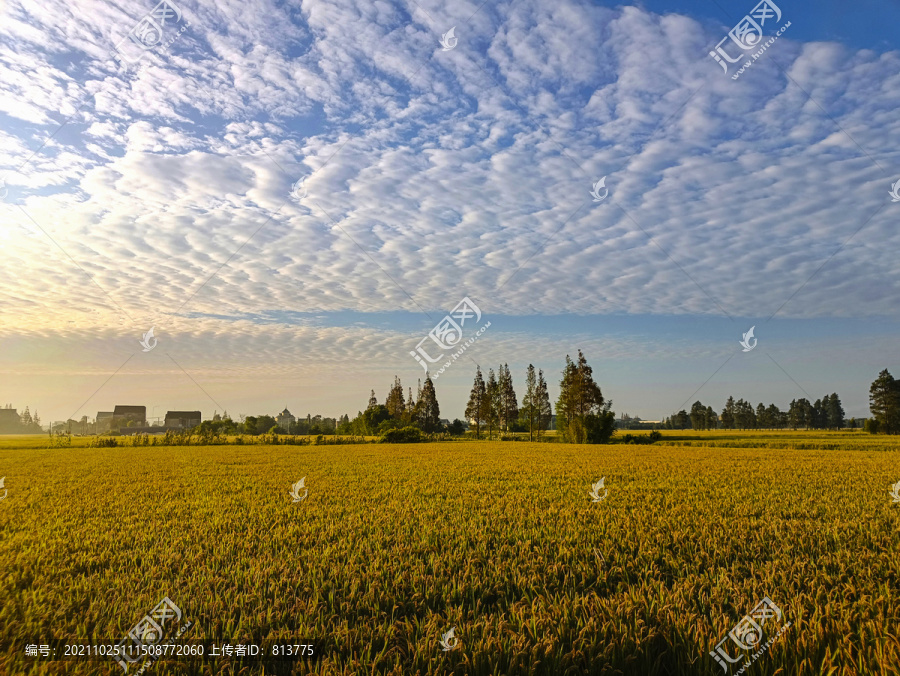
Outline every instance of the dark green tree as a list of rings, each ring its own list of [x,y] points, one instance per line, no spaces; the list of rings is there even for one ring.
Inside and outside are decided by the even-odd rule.
[[[881,433],[896,434],[900,431],[900,386],[886,368],[879,375],[870,387],[870,411],[874,419],[877,431]]]
[[[451,422],[447,429],[450,434],[454,436],[462,436],[465,432],[468,426],[465,422],[457,418]]]
[[[694,402],[691,408],[690,415],[691,425],[694,430],[703,430],[707,429],[706,421],[707,415],[707,410],[699,400]]]
[[[683,430],[689,427],[691,423],[690,415],[683,409],[671,417],[673,428]]]
[[[735,403],[733,397],[729,396],[720,418],[723,429],[733,429],[735,426]]]
[[[841,429],[844,425],[844,419],[845,413],[840,400],[836,393],[832,393],[827,400],[826,412],[827,418],[827,426],[832,429]]]

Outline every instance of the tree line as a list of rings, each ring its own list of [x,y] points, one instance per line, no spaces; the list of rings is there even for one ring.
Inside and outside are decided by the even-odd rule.
[[[379,404],[374,390],[371,391],[366,411],[360,411],[355,418],[341,423],[336,431],[340,434],[367,436],[384,435],[393,430],[400,430],[412,427],[426,434],[433,434],[443,432],[459,435],[464,433],[467,426],[463,421],[455,420],[447,427],[441,422],[440,409],[433,382],[427,373],[424,383],[419,381],[415,398],[411,386],[406,397],[400,378],[396,376],[386,396],[383,404]]]
[[[811,403],[805,398],[792,400],[787,411],[782,411],[774,404],[765,407],[761,402],[755,407],[741,399],[734,401],[733,397],[729,397],[721,414],[717,414],[711,406],[705,406],[699,401],[694,402],[689,412],[682,410],[665,419],[663,425],[667,429],[689,429],[701,430],[724,429],[830,429],[835,430],[847,427],[855,429],[862,423],[865,430],[871,433],[900,434],[900,382],[885,368],[872,383],[869,392],[869,401],[872,417],[861,421],[854,418],[847,419],[840,399],[835,392]]]
[[[478,365],[465,411],[466,422],[458,419],[446,425],[442,422],[435,387],[429,375],[420,383],[415,398],[410,387],[406,395],[397,375],[381,405],[372,389],[366,410],[358,412],[356,418],[338,426],[338,434],[369,436],[376,435],[384,436],[393,431],[416,429],[426,434],[445,433],[461,435],[471,428],[476,438],[503,438],[512,433],[528,433],[530,441],[541,440],[551,426],[553,411],[544,372],[529,364],[526,370],[524,395],[520,404],[509,366],[504,362],[496,370],[489,368],[486,380]],[[556,436],[561,440],[574,443],[601,443],[609,441],[614,432],[615,420],[611,407],[612,403],[604,398],[583,353],[579,350],[576,362],[567,355],[560,383],[560,394],[556,406]],[[404,435],[393,435],[399,439]]]
[[[721,413],[717,414],[711,406],[705,406],[699,401],[695,401],[689,413],[683,409],[664,420],[662,425],[667,429],[689,429],[702,430],[725,429],[795,429],[799,428],[814,429],[839,429],[845,426],[844,411],[840,400],[836,392],[810,403],[806,398],[796,399],[791,402],[788,411],[782,411],[774,403],[767,406],[760,402],[754,409],[752,404],[742,399],[735,401],[733,397],[729,397]]]
[[[296,435],[334,435],[341,423],[349,419],[346,414],[337,419],[308,414],[306,418],[297,419],[286,428],[279,425],[275,417],[270,415],[250,416],[240,416],[240,421],[232,420],[226,410],[223,414],[215,414],[212,420],[202,421],[200,425],[192,429],[197,434],[204,435],[208,434],[217,435],[239,435],[243,434],[256,436],[277,433]]]

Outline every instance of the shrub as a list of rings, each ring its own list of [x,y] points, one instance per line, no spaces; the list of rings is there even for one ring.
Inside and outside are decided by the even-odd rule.
[[[661,433],[654,430],[647,436],[636,436],[631,434],[627,434],[620,438],[616,443],[625,444],[651,444],[661,439],[662,437]]]
[[[379,441],[382,443],[412,443],[424,441],[422,431],[415,427],[409,426],[401,429],[393,429],[386,431]]]
[[[66,434],[58,433],[50,438],[49,448],[64,448],[71,447],[71,434]]]

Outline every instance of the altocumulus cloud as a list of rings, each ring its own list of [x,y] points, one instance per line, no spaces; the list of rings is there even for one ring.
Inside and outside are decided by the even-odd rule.
[[[178,3],[192,24],[166,56],[153,55],[127,72],[108,57],[109,50],[153,3],[132,2],[120,10],[102,3],[49,1],[38,7],[9,2],[0,30],[0,111],[5,117],[2,161],[11,198],[2,207],[4,247],[0,274],[17,282],[1,291],[4,334],[58,337],[67,325],[128,341],[151,324],[168,327],[169,335],[208,341],[207,351],[261,370],[300,359],[345,361],[359,368],[403,362],[411,336],[390,330],[277,326],[222,319],[248,313],[425,310],[435,321],[463,295],[477,297],[486,314],[536,315],[629,313],[647,315],[781,316],[798,318],[897,317],[898,269],[883,253],[900,245],[886,200],[900,134],[898,54],[855,51],[834,43],[799,44],[786,37],[736,83],[705,55],[721,31],[694,17],[567,3],[549,5],[530,0],[476,10],[478,5],[318,2],[287,5],[271,2]],[[627,341],[630,354],[675,349],[670,339]],[[597,206],[588,193],[592,182],[605,174],[611,197]],[[443,53],[437,39],[456,24],[459,47]],[[289,187],[301,178],[310,196],[298,204],[288,198]],[[23,169],[18,166],[67,118],[69,122]],[[531,349],[537,340],[518,335],[514,341]],[[829,259],[863,225],[854,240]]]

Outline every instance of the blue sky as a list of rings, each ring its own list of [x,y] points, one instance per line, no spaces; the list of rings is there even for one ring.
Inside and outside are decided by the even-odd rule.
[[[782,18],[764,25],[765,40],[784,30],[737,80],[707,55],[755,2],[552,3],[326,2],[179,2],[163,32],[170,51],[128,45],[127,34],[155,3],[51,2],[39,6],[8,1],[0,6],[0,170],[6,193],[0,205],[0,362],[5,402],[39,409],[45,420],[96,414],[117,404],[253,414],[282,410],[338,415],[364,409],[370,388],[383,398],[395,374],[412,387],[423,372],[409,353],[464,296],[475,301],[492,326],[436,383],[445,417],[461,417],[475,367],[508,362],[519,385],[529,362],[545,370],[554,397],[565,355],[583,349],[615,411],[658,419],[698,399],[720,410],[728,395],[785,406],[794,398],[839,392],[849,415],[866,416],[868,385],[882,368],[898,369],[898,231],[890,189],[899,178],[900,55],[896,33],[900,3],[778,3]],[[144,54],[127,68],[109,56],[120,45]],[[752,325],[759,345],[744,353],[738,341]],[[138,341],[152,326],[159,343],[146,353]],[[594,202],[591,187],[604,176],[607,195]],[[444,50],[440,39],[453,26],[456,43]],[[298,180],[305,196],[291,198]]]

